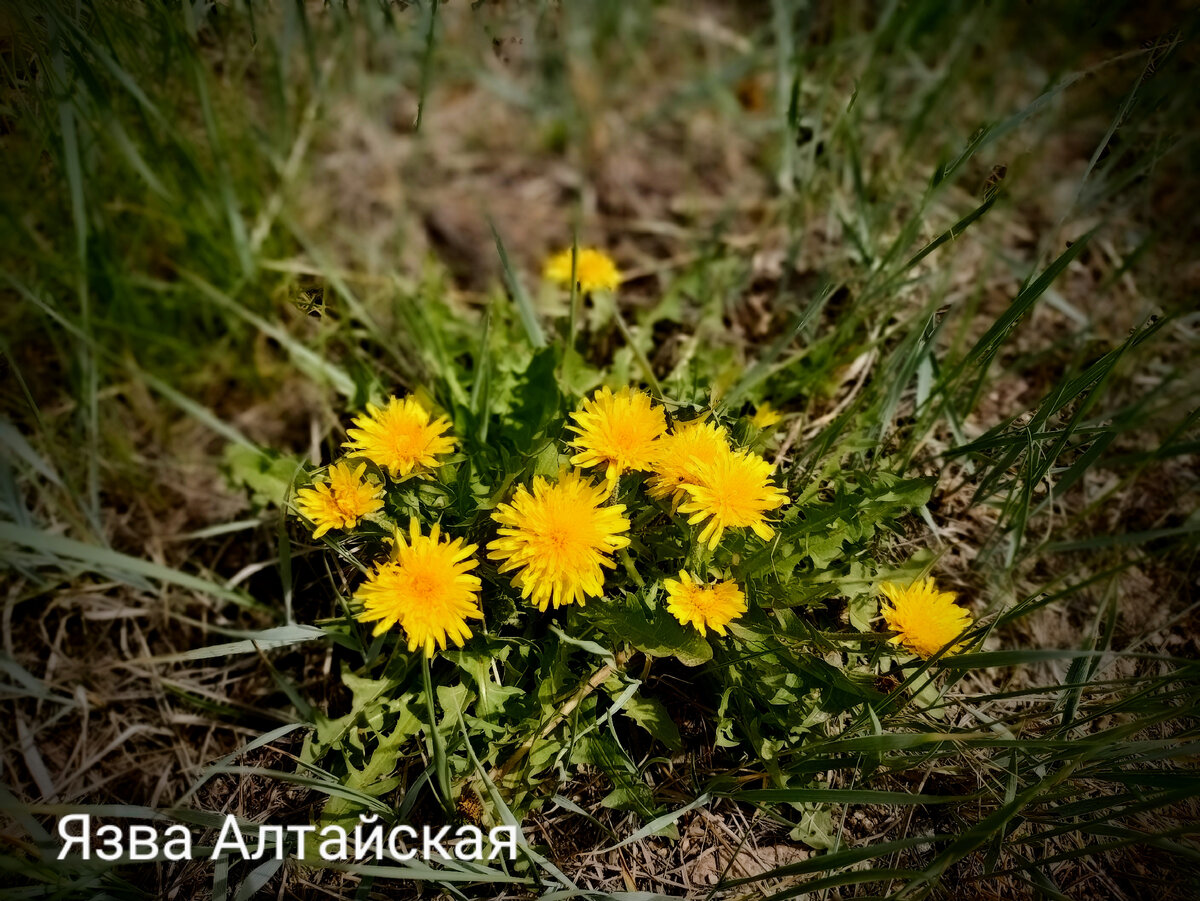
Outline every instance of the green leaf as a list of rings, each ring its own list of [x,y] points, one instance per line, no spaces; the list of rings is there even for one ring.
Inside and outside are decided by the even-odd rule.
[[[489,222],[503,270],[505,282],[516,305],[520,319],[530,343],[536,348],[545,348],[547,343],[533,303],[520,278],[513,268],[500,235],[493,223]]]
[[[611,635],[614,641],[624,641],[651,657],[674,657],[686,666],[697,666],[712,659],[713,652],[709,642],[694,629],[682,625],[664,609],[650,610],[638,597],[630,595],[625,601],[615,600],[605,605],[594,621],[599,628]]]
[[[859,594],[851,598],[848,605],[848,618],[852,627],[861,632],[872,632],[871,622],[879,613],[879,599],[873,594],[868,592]]]
[[[540,773],[555,760],[564,747],[563,742],[552,734],[536,740],[528,753],[526,761],[529,776],[533,777]]]
[[[831,563],[842,555],[842,546],[848,535],[845,525],[838,520],[826,531],[807,536],[804,546],[816,569],[822,570],[828,567]]]
[[[402,746],[420,731],[422,724],[419,718],[407,711],[407,715],[401,716],[389,733],[378,733],[379,741],[364,766],[360,769],[347,762],[347,776],[342,780],[345,786],[370,797],[379,798],[396,788],[400,782],[400,778],[394,775]],[[328,800],[322,813],[322,823],[337,824],[349,827],[357,824],[358,817],[367,810],[365,806],[350,798],[334,796]]]
[[[558,352],[556,347],[548,347],[537,351],[529,362],[516,393],[518,402],[505,421],[518,448],[527,448],[558,417],[561,400],[561,396],[555,374],[558,363]],[[557,446],[551,441],[551,448],[557,454]]]
[[[344,369],[330,362],[297,339],[283,327],[260,317],[200,277],[188,271],[180,271],[181,277],[195,287],[200,293],[223,309],[244,319],[285,348],[299,369],[319,384],[328,384],[345,397],[353,398],[357,390],[354,381]]]
[[[56,486],[62,486],[62,482],[54,468],[39,455],[20,432],[6,419],[0,419],[0,447],[4,448],[9,454],[24,461],[39,474]]]
[[[141,658],[139,662],[167,662],[206,659],[270,650],[327,637],[322,629],[309,625],[295,624],[265,629],[254,633],[247,633],[247,638],[237,641],[195,648],[180,653]]]
[[[482,649],[462,649],[448,650],[444,655],[449,659],[453,660],[474,683],[478,696],[475,706],[476,715],[484,720],[494,721],[500,718],[508,702],[514,698],[523,696],[525,692],[518,687],[501,685],[493,682],[490,663],[498,657],[502,660],[505,646],[499,643],[493,643]]]
[[[613,782],[614,789],[600,801],[602,805],[611,809],[634,810],[644,817],[652,817],[656,815],[652,792],[642,780],[636,768],[610,734],[592,734],[582,738],[572,747],[571,764],[587,764],[601,769]]]
[[[654,737],[673,750],[679,749],[682,743],[678,728],[670,716],[665,706],[658,699],[646,698],[635,693],[624,705],[621,712],[632,719]]]
[[[112,579],[128,583],[133,578],[145,578],[157,580],[254,609],[265,610],[264,606],[241,593],[218,585],[203,578],[181,572],[172,568],[111,550],[35,529],[24,529],[9,523],[0,523],[0,542],[24,547],[47,556],[58,566],[68,568],[73,563]]]
[[[606,853],[635,842],[647,837],[667,834],[668,830],[675,831],[674,826],[677,820],[685,814],[697,808],[704,807],[712,800],[710,794],[706,792],[688,804],[670,813],[657,817],[618,843],[595,853]]]
[[[460,716],[465,716],[467,706],[474,696],[465,684],[460,683],[452,686],[446,685],[437,685],[436,692],[438,703],[443,711],[442,726],[457,724]]]
[[[302,464],[299,459],[261,451],[256,448],[240,444],[231,444],[226,447],[223,457],[223,464],[231,484],[246,489],[250,494],[252,502],[256,507],[281,506],[284,502],[295,474]]]
[[[550,631],[558,637],[560,641],[579,648],[600,657],[606,661],[615,664],[615,659],[611,651],[595,642],[589,640],[572,637],[551,623],[549,627]]]
[[[828,805],[805,804],[796,806],[801,810],[801,818],[790,833],[790,837],[817,849],[827,849],[835,847],[836,843],[833,833],[831,810]]]

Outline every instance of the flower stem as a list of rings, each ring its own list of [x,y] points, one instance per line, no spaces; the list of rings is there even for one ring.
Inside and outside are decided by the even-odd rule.
[[[629,553],[627,548],[622,548],[620,552],[620,558],[628,575],[632,578],[639,588],[644,588],[645,584],[644,580],[638,571]]]
[[[569,306],[568,337],[566,353],[574,352],[577,326],[578,308],[580,300],[580,293],[577,278],[578,252],[578,236],[577,231],[573,236],[573,241],[571,251],[571,285]]]
[[[651,387],[654,395],[661,401],[664,397],[662,388],[654,372],[651,364],[645,354],[637,344],[629,327],[623,318],[614,300],[614,318],[626,342],[640,366],[647,381]]]
[[[712,556],[707,544],[694,537],[691,549],[688,556],[687,561],[697,579],[704,581],[707,577],[707,568]]]
[[[444,740],[438,730],[429,656],[421,651],[423,681],[432,758],[434,762],[437,788],[443,808],[451,815],[453,814],[453,803],[450,786],[449,765]]]

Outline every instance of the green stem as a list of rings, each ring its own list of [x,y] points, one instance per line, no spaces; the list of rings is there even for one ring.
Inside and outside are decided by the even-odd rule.
[[[423,678],[431,751],[435,767],[436,783],[441,802],[448,815],[453,815],[453,803],[451,794],[449,768],[444,739],[438,730],[429,656],[421,652]]]
[[[698,580],[705,580],[707,576],[707,565],[711,561],[712,553],[708,547],[707,543],[701,542],[698,538],[694,538],[687,560],[688,568]]]
[[[580,294],[576,271],[578,256],[578,236],[577,230],[573,236],[571,267],[570,292],[569,310],[567,353],[574,352],[576,333],[578,325],[577,319]]]
[[[651,364],[643,351],[638,346],[629,327],[622,317],[620,310],[614,300],[614,317],[618,327],[640,366],[647,381],[651,387],[653,393],[659,400],[663,400],[663,393],[660,383],[655,375]]]
[[[638,572],[627,548],[622,548],[620,552],[620,557],[626,571],[639,588],[644,588],[645,584],[644,580]]]

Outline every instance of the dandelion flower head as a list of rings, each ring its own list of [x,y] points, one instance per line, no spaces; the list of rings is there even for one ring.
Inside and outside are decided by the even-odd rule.
[[[614,566],[610,555],[628,545],[629,522],[622,504],[606,505],[607,491],[575,470],[562,472],[554,485],[542,476],[534,477],[532,492],[520,485],[510,503],[500,505],[492,516],[499,525],[498,538],[489,544],[489,558],[502,561],[499,572],[517,571],[512,583],[543,612],[552,602],[555,607],[573,603],[585,604],[588,597],[602,596],[605,570]]]
[[[356,428],[348,429],[348,435],[352,440],[343,445],[348,449],[365,457],[385,469],[397,480],[402,480],[415,473],[422,475],[438,464],[437,456],[449,453],[454,449],[454,438],[445,434],[451,426],[446,416],[433,420],[430,413],[412,396],[402,399],[391,397],[385,406],[380,408],[368,403],[367,414],[353,419]]]
[[[699,420],[675,425],[670,433],[659,440],[657,457],[654,462],[653,473],[647,481],[647,487],[651,496],[660,500],[670,499],[676,508],[686,496],[684,484],[697,482],[701,477],[701,467],[713,464],[720,456],[731,452],[725,430],[711,422]]]
[[[575,269],[576,281],[581,292],[585,294],[597,291],[615,291],[621,283],[621,275],[613,259],[603,252],[592,248],[579,248],[576,257]],[[570,288],[572,267],[572,249],[568,248],[548,258],[544,266],[543,274],[546,279],[564,287]]]
[[[776,410],[768,403],[764,402],[757,409],[751,419],[752,425],[759,429],[765,429],[778,423],[782,418],[782,414]]]
[[[355,595],[364,608],[357,618],[364,622],[376,622],[373,635],[379,635],[397,624],[405,631],[409,652],[422,648],[427,657],[451,643],[460,646],[472,635],[466,620],[483,618],[478,601],[480,579],[469,572],[478,565],[472,556],[477,546],[464,544],[463,539],[442,540],[439,524],[433,525],[428,536],[422,535],[417,520],[411,519],[407,542],[401,529],[395,531],[392,558],[379,564]]]
[[[658,440],[666,431],[666,423],[662,408],[652,404],[650,397],[638,389],[622,388],[614,394],[608,387],[603,387],[590,398],[583,401],[582,409],[570,414],[576,425],[567,426],[577,434],[570,444],[579,451],[570,459],[573,465],[584,467],[606,467],[606,477],[612,489],[621,473],[635,470],[645,470],[652,467],[658,452]]]
[[[363,517],[376,512],[384,506],[382,487],[373,480],[363,478],[367,463],[360,463],[356,469],[343,461],[332,465],[326,473],[326,481],[316,481],[312,486],[299,489],[296,494],[296,506],[300,513],[314,524],[313,538],[319,538],[332,529],[349,529],[355,527]]]
[[[970,612],[957,604],[955,593],[938,591],[932,578],[923,578],[904,588],[889,582],[881,583],[880,590],[887,599],[880,608],[888,628],[897,633],[891,640],[925,659],[932,656],[955,640],[971,623]],[[956,652],[957,645],[947,653]]]
[[[693,624],[704,636],[707,627],[720,635],[725,636],[727,624],[746,612],[747,607],[744,595],[737,583],[729,580],[720,580],[710,585],[696,582],[688,572],[680,571],[678,581],[669,579],[663,581],[668,597],[667,610],[683,625]]]
[[[683,483],[689,499],[679,507],[680,512],[690,514],[688,523],[694,525],[708,520],[700,534],[700,542],[706,542],[711,550],[718,545],[726,529],[749,528],[765,541],[773,537],[774,529],[767,523],[766,514],[788,502],[787,495],[770,480],[771,464],[759,456],[748,451],[731,451],[720,454],[713,462],[699,467],[699,477],[693,482]]]

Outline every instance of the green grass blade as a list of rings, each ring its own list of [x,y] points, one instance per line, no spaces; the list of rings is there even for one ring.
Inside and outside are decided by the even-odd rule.
[[[545,347],[547,343],[531,297],[527,293],[519,276],[513,269],[501,237],[494,223],[489,223],[502,266],[505,282],[516,305],[522,325],[531,344],[535,348]]]

